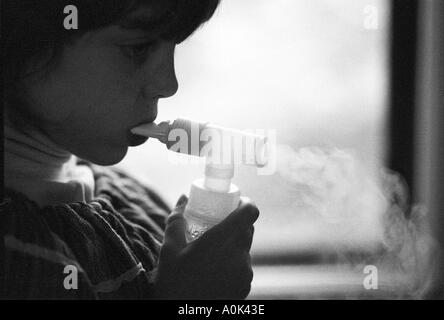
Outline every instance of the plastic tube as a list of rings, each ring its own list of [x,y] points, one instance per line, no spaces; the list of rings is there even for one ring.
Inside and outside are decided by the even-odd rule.
[[[252,133],[231,128],[227,128],[209,123],[198,122],[186,119],[177,119],[172,122],[168,121],[162,122],[158,124],[153,123],[149,123],[141,125],[132,129],[132,133],[154,138],[165,144],[169,150],[195,156],[206,157],[212,162],[216,164],[236,164],[253,165],[257,167],[262,167],[266,165],[268,160],[267,143],[267,138],[263,136]]]

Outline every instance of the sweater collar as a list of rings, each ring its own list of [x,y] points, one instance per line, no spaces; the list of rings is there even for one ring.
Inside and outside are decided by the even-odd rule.
[[[39,129],[35,128],[17,129],[9,119],[5,111],[4,136],[4,175],[6,187],[23,193],[40,205],[44,205],[74,201],[90,201],[93,195],[94,183],[92,172],[85,166],[81,166],[80,171],[77,162],[77,157],[57,145],[52,139]]]

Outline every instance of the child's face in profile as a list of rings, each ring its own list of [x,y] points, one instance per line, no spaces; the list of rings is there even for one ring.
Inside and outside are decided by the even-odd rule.
[[[115,25],[86,33],[76,42],[67,46],[63,52],[60,61],[49,75],[43,79],[35,77],[24,83],[30,95],[30,108],[44,131],[61,147],[80,157],[101,165],[110,165],[119,162],[126,154],[128,147],[131,143],[129,137],[129,130],[142,122],[151,122],[157,117],[157,99],[174,95],[178,87],[174,67],[174,42],[164,41],[154,35],[143,31],[125,29]],[[139,10],[130,17],[149,16],[149,10]],[[133,145],[143,143],[133,141]]]

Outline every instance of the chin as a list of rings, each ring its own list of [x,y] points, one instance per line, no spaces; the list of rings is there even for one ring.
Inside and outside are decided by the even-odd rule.
[[[96,149],[96,150],[101,152],[93,155],[89,155],[81,157],[82,158],[87,160],[95,164],[103,166],[111,166],[117,164],[124,159],[128,151],[128,147],[121,147],[119,148],[115,148],[106,150],[102,149]]]

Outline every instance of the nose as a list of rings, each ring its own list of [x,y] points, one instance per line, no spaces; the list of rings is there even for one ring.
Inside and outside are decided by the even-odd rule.
[[[174,46],[165,46],[164,50],[159,50],[158,57],[155,57],[151,62],[155,61],[154,66],[149,62],[146,64],[150,65],[145,72],[145,95],[158,98],[167,98],[173,96],[178,90],[178,83],[175,71],[174,58]]]
[[[172,58],[170,63],[168,63],[168,67],[166,68],[168,71],[164,73],[164,77],[160,77],[162,78],[160,89],[160,98],[166,98],[175,95],[178,90],[178,82],[175,71],[174,62],[174,58]]]

